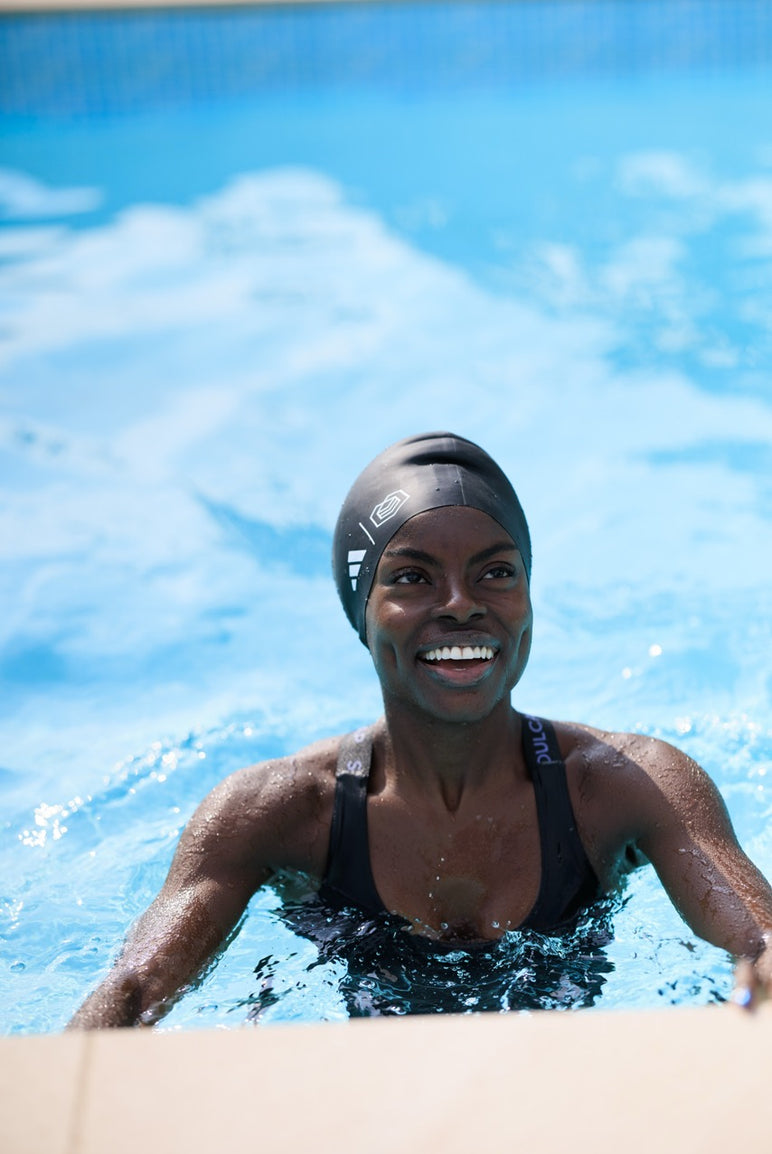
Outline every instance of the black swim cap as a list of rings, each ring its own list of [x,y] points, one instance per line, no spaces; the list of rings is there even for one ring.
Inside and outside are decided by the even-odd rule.
[[[508,532],[521,554],[530,581],[531,545],[527,521],[510,481],[489,455],[473,442],[446,432],[419,434],[397,442],[376,457],[355,480],[338,517],[333,540],[333,572],[345,613],[366,646],[365,611],[380,556],[391,538],[412,517],[430,509],[452,506],[464,506],[478,509],[495,519]]]

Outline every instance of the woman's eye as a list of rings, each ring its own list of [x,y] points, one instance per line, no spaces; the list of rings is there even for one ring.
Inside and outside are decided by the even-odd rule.
[[[506,564],[494,565],[484,573],[484,579],[507,579],[512,578],[515,574],[515,569],[510,565]]]
[[[409,584],[415,584],[425,582],[427,578],[421,573],[414,570],[402,571],[396,574],[393,579],[394,583]]]

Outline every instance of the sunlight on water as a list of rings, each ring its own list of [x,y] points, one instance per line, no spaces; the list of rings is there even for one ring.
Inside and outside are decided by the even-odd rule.
[[[380,712],[377,682],[337,603],[327,560],[331,528],[348,484],[373,453],[406,433],[445,426],[482,443],[512,476],[532,525],[536,627],[533,658],[514,702],[522,710],[654,734],[683,747],[716,777],[742,840],[762,869],[772,874],[772,721],[770,717],[772,407],[768,372],[772,277],[772,145],[763,67],[576,75],[415,92],[369,85],[317,101],[271,91],[192,108],[11,120],[0,163],[0,593],[5,610],[0,637],[2,864],[0,994],[10,1032],[61,1028],[161,884],[180,830],[203,794],[231,770],[369,721]],[[723,1000],[731,985],[728,959],[689,935],[650,871],[644,869],[583,939],[577,971],[553,942],[540,970],[529,937],[513,935],[483,957],[424,956],[398,932],[341,930],[337,945],[291,927],[313,913],[286,880],[256,896],[233,944],[216,968],[170,1012],[168,1027],[337,1018],[359,1013],[561,1005],[638,1006]],[[377,126],[378,154],[357,142]]]

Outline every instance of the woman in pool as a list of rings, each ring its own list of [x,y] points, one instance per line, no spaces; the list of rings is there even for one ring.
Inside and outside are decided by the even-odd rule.
[[[298,870],[318,880],[323,902],[362,910],[363,919],[391,914],[412,933],[447,945],[494,941],[513,928],[564,934],[594,901],[617,888],[624,875],[649,859],[677,908],[696,933],[740,958],[737,1000],[748,1003],[772,991],[772,890],[738,845],[722,800],[708,776],[686,755],[658,740],[525,716],[512,708],[509,696],[525,670],[531,645],[530,539],[526,520],[510,482],[482,448],[447,433],[432,433],[405,439],[383,452],[360,475],[344,503],[335,532],[333,566],[344,609],[372,657],[383,691],[384,715],[375,725],[346,737],[324,740],[295,755],[244,769],[224,780],[201,804],[183,833],[161,894],[132,930],[112,971],[76,1014],[71,1025],[84,1028],[153,1022],[225,942],[255,891],[278,870]]]

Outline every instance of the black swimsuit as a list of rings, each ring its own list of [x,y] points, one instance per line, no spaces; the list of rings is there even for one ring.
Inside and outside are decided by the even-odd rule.
[[[523,715],[522,735],[524,756],[534,785],[541,847],[541,882],[535,905],[518,928],[547,934],[561,931],[600,896],[599,883],[579,837],[567,786],[565,764],[562,760],[553,727],[549,721]],[[388,913],[377,891],[371,870],[367,824],[367,792],[372,752],[372,730],[365,728],[343,738],[340,749],[327,869],[319,893],[323,900],[338,908],[354,906],[371,916]]]

